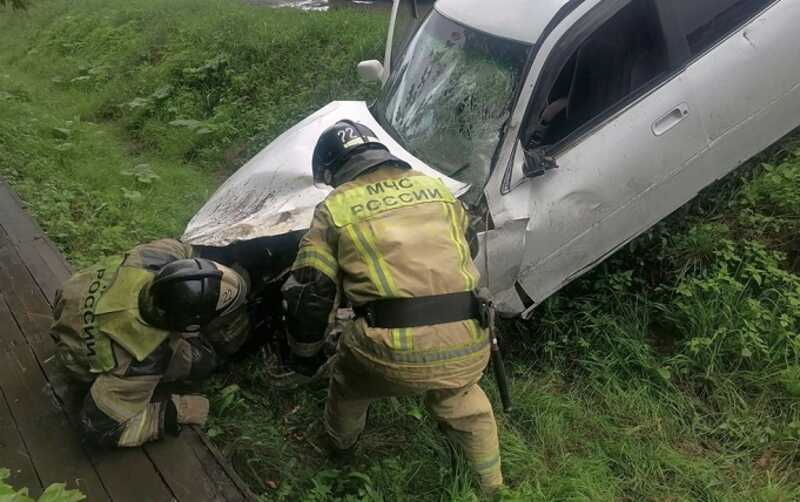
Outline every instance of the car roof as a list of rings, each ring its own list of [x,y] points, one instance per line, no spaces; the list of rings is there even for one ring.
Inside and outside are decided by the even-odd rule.
[[[446,17],[463,25],[494,35],[531,44],[536,43],[550,21],[569,0],[439,0],[435,6],[436,10]]]

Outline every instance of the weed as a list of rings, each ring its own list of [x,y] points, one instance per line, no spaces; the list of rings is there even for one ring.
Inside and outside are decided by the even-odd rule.
[[[64,484],[60,483],[50,485],[46,488],[38,500],[41,502],[81,502],[87,498],[79,491],[66,489]],[[0,500],[11,502],[36,502],[28,496],[28,488],[18,490],[7,484],[6,480],[10,477],[10,471],[5,468],[0,468]]]

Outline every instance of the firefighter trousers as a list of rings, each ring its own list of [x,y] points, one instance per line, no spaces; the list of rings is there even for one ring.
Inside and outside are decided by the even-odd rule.
[[[379,365],[373,364],[355,352],[340,344],[332,372],[324,418],[326,429],[334,444],[342,450],[353,446],[364,429],[369,405],[373,401],[381,398],[406,396],[423,394],[426,407],[452,441],[461,447],[474,470],[478,473],[483,490],[491,491],[503,485],[497,428],[491,404],[486,395],[478,384],[479,375],[470,383],[461,387],[449,388],[437,381],[434,374],[426,381],[403,382],[394,370],[387,374],[382,372]]]

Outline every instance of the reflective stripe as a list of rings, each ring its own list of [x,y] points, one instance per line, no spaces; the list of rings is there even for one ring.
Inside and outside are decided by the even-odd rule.
[[[392,179],[388,179],[365,185],[356,186],[330,196],[325,202],[334,223],[338,228],[361,222],[387,211],[419,204],[436,202],[451,204],[455,203],[455,198],[441,180],[423,175],[418,175]]]
[[[400,296],[393,277],[380,252],[371,230],[367,225],[364,232],[358,225],[349,225],[348,231],[352,230],[353,235],[361,245],[360,250],[363,249],[362,257],[372,265],[369,267],[375,271],[375,275],[378,279],[378,283],[374,282],[379,293],[383,287],[382,294],[387,297],[396,298]],[[412,346],[410,337],[411,331],[405,327],[391,330],[393,344],[393,348],[401,350],[410,350]]]
[[[362,349],[367,353],[383,361],[400,363],[421,364],[449,364],[452,360],[480,355],[484,350],[488,349],[489,343],[488,337],[483,337],[477,342],[459,346],[452,346],[430,351],[403,351],[395,350],[376,343],[364,335],[355,336],[358,348]]]
[[[307,246],[301,249],[293,265],[293,270],[305,267],[310,267],[318,270],[336,282],[338,274],[338,264],[332,255],[314,247]]]
[[[131,418],[125,425],[122,433],[118,441],[117,445],[121,447],[130,447],[139,445],[142,443],[142,439],[145,423],[144,411],[138,415]]]
[[[474,320],[467,320],[466,322],[467,328],[473,340],[479,340],[481,336],[481,330],[478,326],[478,321]]]
[[[381,283],[379,279],[376,265],[373,261],[369,259],[369,255],[357,236],[352,226],[349,226],[344,228],[347,231],[348,235],[361,256],[363,261],[366,263],[371,282],[376,286],[376,288],[381,295],[386,295],[385,290],[381,287]]]
[[[393,348],[401,350],[411,350],[413,347],[412,328],[397,328],[392,330]]]
[[[359,137],[357,137],[344,144],[343,146],[345,149],[349,149],[359,145],[363,145],[365,142],[363,138]]]
[[[493,470],[498,468],[500,463],[500,456],[499,452],[490,459],[483,462],[473,464],[473,468],[479,473],[483,473],[487,471]]]
[[[360,226],[354,225],[355,230],[357,235],[362,235],[366,242],[368,252],[375,257],[377,263],[379,276],[382,276],[387,285],[387,292],[389,296],[394,298],[400,296],[400,294],[393,276],[383,256],[377,243],[376,237],[369,225],[367,224]]]
[[[372,277],[373,283],[380,294],[385,297],[395,297],[394,288],[393,289],[394,282],[373,241],[356,225],[351,225],[346,228],[363,259],[367,264],[370,270]]]
[[[459,269],[465,279],[465,290],[468,291],[475,289],[476,284],[476,280],[469,270],[469,261],[471,257],[468,247],[463,236],[463,231],[457,219],[453,205],[447,204],[445,208],[450,221],[450,236],[457,250],[459,257]]]

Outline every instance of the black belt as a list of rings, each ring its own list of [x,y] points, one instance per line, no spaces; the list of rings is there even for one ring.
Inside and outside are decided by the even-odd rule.
[[[449,323],[473,319],[482,320],[482,310],[480,301],[473,292],[462,292],[450,294],[410,298],[403,298],[374,301],[361,306],[356,306],[353,310],[357,317],[365,319],[370,327],[391,329],[400,328],[409,328]]]

